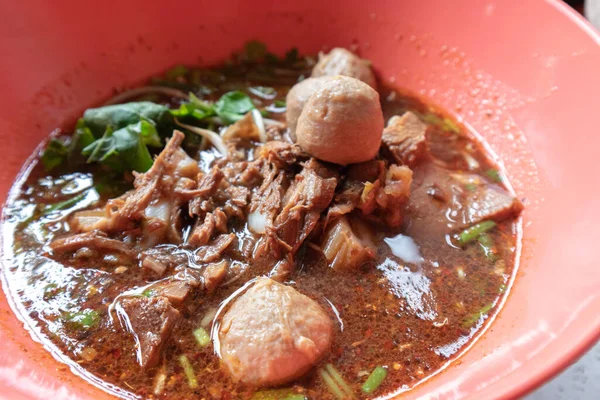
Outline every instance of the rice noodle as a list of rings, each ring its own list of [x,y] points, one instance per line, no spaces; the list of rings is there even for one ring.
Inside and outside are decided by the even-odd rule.
[[[227,149],[220,135],[211,130],[205,129],[182,123],[176,118],[175,119],[176,124],[188,130],[201,136],[211,142],[216,149],[225,157],[227,157],[228,153]]]
[[[287,125],[284,123],[273,119],[265,118],[263,117],[262,119],[266,125],[272,125],[276,126],[280,128],[283,128]]]
[[[128,90],[118,94],[107,101],[104,105],[111,105],[123,103],[132,98],[148,94],[157,94],[188,100],[188,95],[182,91],[177,89],[161,86],[145,86],[138,88]]]

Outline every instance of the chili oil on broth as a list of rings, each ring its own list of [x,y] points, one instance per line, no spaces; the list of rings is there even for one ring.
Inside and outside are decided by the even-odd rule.
[[[4,236],[12,238],[12,246],[7,250],[8,262],[4,272],[12,298],[27,315],[27,323],[92,380],[121,389],[116,394],[124,397],[161,398],[251,398],[255,388],[234,384],[223,371],[211,345],[201,348],[192,334],[212,312],[250,279],[269,270],[270,265],[246,264],[238,279],[208,295],[196,293],[164,351],[165,365],[147,373],[139,368],[133,335],[125,334],[109,311],[109,305],[124,292],[135,290],[142,295],[149,282],[139,267],[137,259],[91,251],[81,251],[57,260],[47,257],[46,243],[70,231],[67,217],[74,211],[104,204],[109,198],[126,190],[132,184],[127,179],[111,192],[97,189],[104,183],[103,170],[81,164],[67,166],[55,174],[47,175],[36,159],[21,188],[17,185],[5,209]],[[375,366],[387,366],[388,374],[382,385],[372,397],[413,385],[438,370],[460,351],[483,326],[503,295],[513,270],[516,244],[516,223],[511,221],[504,222],[487,234],[495,245],[494,257],[488,257],[477,242],[462,249],[449,242],[448,228],[411,206],[416,202],[426,203],[431,210],[439,206],[419,190],[420,176],[427,176],[430,168],[441,168],[428,162],[414,168],[413,192],[402,229],[377,232],[378,246],[376,260],[355,273],[340,273],[329,268],[323,257],[310,246],[305,246],[299,254],[296,270],[288,284],[319,302],[337,325],[331,352],[310,372],[292,385],[310,399],[333,398],[316,371],[330,362],[338,369],[355,393],[361,393],[361,385]],[[410,109],[422,116],[432,127],[432,147],[443,155],[445,172],[460,171],[471,167],[454,155],[467,152],[478,166],[468,173],[481,175],[488,184],[497,184],[485,173],[495,169],[480,145],[470,138],[451,120],[430,110],[426,105],[391,88],[380,89],[385,119]],[[253,71],[231,71],[216,83],[212,73],[206,74],[213,90],[204,97],[215,99],[232,88],[246,90],[267,109],[275,110],[298,76],[286,77],[273,82],[251,81]],[[399,237],[404,247],[411,238],[418,249],[417,262],[407,262],[393,253],[406,254],[406,250],[393,249],[383,239]],[[179,360],[185,354],[197,375],[198,385],[192,389]],[[257,96],[252,89],[260,84],[274,86],[277,96]],[[160,368],[166,378],[161,395],[153,394]],[[211,150],[200,150],[199,157],[205,167],[216,157]],[[80,195],[80,201],[52,210],[38,204],[67,204],[74,194]],[[177,106],[178,100],[160,98],[153,100]],[[272,112],[268,117],[283,120],[282,113]],[[175,245],[172,250],[183,251]]]

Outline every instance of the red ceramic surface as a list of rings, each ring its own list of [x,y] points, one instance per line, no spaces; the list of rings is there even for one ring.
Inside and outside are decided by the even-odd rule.
[[[448,109],[484,138],[502,163],[518,195],[526,200],[521,264],[504,307],[486,333],[449,368],[405,394],[407,398],[509,398],[523,394],[568,365],[598,339],[600,331],[600,251],[595,247],[600,236],[599,165],[597,158],[600,140],[597,130],[600,59],[599,36],[561,1],[497,0],[346,1],[342,3],[319,0],[287,1],[128,1],[21,2],[4,0],[0,2],[0,195],[3,201],[23,162],[53,129],[69,123],[86,108],[109,96],[115,88],[132,85],[177,63],[216,63],[249,39],[261,39],[279,53],[295,44],[305,53],[335,46],[356,46],[363,56],[372,60],[381,77]],[[106,394],[78,377],[35,342],[12,311],[4,295],[0,293],[0,398],[15,399],[108,398]]]

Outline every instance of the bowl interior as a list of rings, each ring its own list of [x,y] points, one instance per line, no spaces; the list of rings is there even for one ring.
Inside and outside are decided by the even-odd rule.
[[[199,0],[174,3],[130,1],[113,7],[101,1],[73,2],[60,8],[48,3],[30,4],[3,0],[0,8],[7,18],[0,28],[0,51],[4,56],[0,68],[0,128],[2,167],[0,171],[0,196],[4,199],[19,169],[41,140],[57,127],[66,127],[85,109],[110,96],[114,89],[132,85],[175,64],[213,64],[223,59],[249,39],[260,39],[276,52],[282,52],[294,45],[307,54],[336,46],[355,48],[373,63],[383,80],[391,82],[449,110],[489,144],[527,207],[524,217],[520,267],[505,306],[486,333],[456,363],[404,395],[410,398],[498,398],[518,395],[538,384],[569,363],[596,340],[600,332],[600,256],[593,247],[600,233],[595,184],[600,170],[595,158],[600,142],[595,122],[600,80],[594,78],[600,68],[599,37],[560,1],[466,1],[423,0],[419,2],[382,1],[371,4],[356,0],[338,3],[319,1],[238,1],[217,3]],[[14,315],[4,294],[0,294],[0,389],[11,398],[105,398],[109,396],[75,376],[34,341]]]

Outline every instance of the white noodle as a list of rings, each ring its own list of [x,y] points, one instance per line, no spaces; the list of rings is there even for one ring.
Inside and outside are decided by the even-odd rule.
[[[263,118],[264,123],[268,125],[273,125],[282,128],[286,126],[286,124],[276,120],[267,118]]]
[[[197,127],[179,122],[179,121],[176,117],[175,120],[176,124],[184,128],[205,138],[210,141],[217,150],[225,157],[227,157],[228,153],[227,149],[221,137],[216,133],[210,130]]]
[[[265,126],[263,118],[259,110],[255,109],[254,108],[251,112],[252,117],[255,125],[258,129],[259,133],[259,138],[262,143],[265,143],[267,140],[267,136],[265,128]]]

